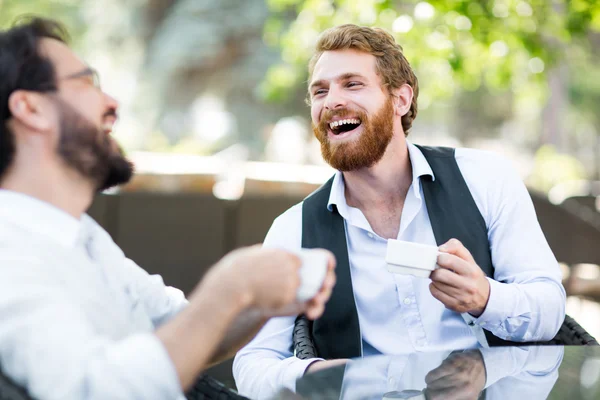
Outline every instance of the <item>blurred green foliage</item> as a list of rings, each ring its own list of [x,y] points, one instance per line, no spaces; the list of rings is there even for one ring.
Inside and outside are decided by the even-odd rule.
[[[272,67],[260,89],[267,100],[281,101],[291,89],[306,79],[306,63],[312,53],[318,35],[327,28],[345,23],[382,27],[392,33],[422,80],[422,95],[427,98],[450,98],[459,90],[473,91],[483,87],[492,92],[512,90],[516,96],[534,96],[543,101],[546,95],[546,72],[559,61],[568,58],[579,49],[588,49],[590,45],[590,34],[600,31],[600,3],[592,0],[431,0],[427,2],[412,0],[267,0],[273,14],[271,21],[265,25],[264,37],[267,42],[281,47],[283,64]]]
[[[80,7],[84,0],[0,0],[0,29],[8,29],[16,22],[22,18],[33,15],[48,18],[56,19],[66,26],[76,47],[80,39],[86,31],[87,27],[82,15],[80,11]]]
[[[543,190],[557,182],[586,175],[575,161],[583,159],[589,176],[600,177],[600,114],[597,110],[600,99],[600,2],[591,0],[340,0],[247,0],[245,13],[269,6],[270,14],[262,29],[263,42],[280,52],[282,63],[261,63],[255,78],[234,83],[236,94],[243,85],[253,96],[235,96],[238,110],[253,110],[254,114],[239,114],[247,122],[262,109],[243,103],[246,98],[255,106],[257,92],[266,100],[290,106],[285,110],[307,114],[301,103],[306,88],[307,64],[319,34],[329,27],[345,23],[382,27],[392,33],[401,45],[420,79],[419,123],[432,132],[440,125],[446,133],[468,146],[471,138],[506,138],[532,154],[543,143],[554,143],[557,150],[539,149],[532,183]],[[216,69],[231,68],[246,59],[221,43],[240,43],[238,28],[245,26],[241,4],[233,0],[220,4],[202,0],[0,0],[0,29],[6,28],[21,16],[31,14],[57,19],[66,25],[78,50],[97,50],[133,76],[137,74],[137,59],[154,51],[154,59],[164,60],[162,70],[152,70],[152,84],[138,93],[135,102],[145,113],[143,119],[147,121],[150,94],[157,92],[159,97],[193,99],[204,85],[188,83],[189,74],[211,76],[211,60],[228,59],[222,55],[233,56],[229,64],[214,63]],[[204,143],[190,134],[180,134],[185,127],[177,127],[173,137],[150,124],[144,125],[143,145],[135,144],[139,148],[210,155],[221,143]],[[167,22],[187,7],[211,18],[197,18],[187,24]],[[249,127],[239,137],[248,142],[256,141],[256,127]],[[211,23],[222,27],[233,9],[238,11],[227,29],[217,30]],[[554,103],[548,113],[543,110],[551,93]],[[188,103],[182,102],[180,108],[174,107],[170,111],[185,112]],[[259,33],[263,19],[254,17]],[[163,95],[166,88],[173,92],[172,97]],[[588,151],[586,158],[581,156],[581,149]],[[573,158],[568,162],[565,157],[570,152]],[[176,86],[177,76],[184,84]],[[555,169],[549,160],[561,165]],[[203,34],[204,29],[215,36]],[[161,80],[167,83],[159,89]]]

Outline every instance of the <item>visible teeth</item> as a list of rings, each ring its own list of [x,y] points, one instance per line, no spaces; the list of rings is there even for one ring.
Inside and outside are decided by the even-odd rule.
[[[332,129],[345,124],[360,124],[360,120],[356,119],[344,119],[346,120],[334,121],[330,123],[330,128]]]

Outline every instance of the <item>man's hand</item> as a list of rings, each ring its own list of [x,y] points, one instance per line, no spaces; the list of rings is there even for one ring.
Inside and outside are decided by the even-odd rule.
[[[469,251],[456,239],[452,239],[438,248],[445,254],[438,255],[438,265],[441,267],[430,274],[431,281],[430,290],[433,296],[444,304],[447,308],[460,313],[468,312],[475,317],[479,317],[485,310],[490,294],[490,288],[489,283],[481,268],[477,265]]]
[[[485,386],[486,378],[486,374],[485,365],[480,351],[476,350],[470,350],[465,352],[453,353],[437,368],[428,373],[425,378],[427,386],[425,390],[426,398],[431,400],[438,399],[478,399],[479,395]]]
[[[301,265],[300,259],[293,254],[282,250],[272,249],[264,249],[257,245],[238,249],[229,253],[218,262],[208,273],[201,285],[212,287],[220,287],[226,292],[230,292],[243,297],[245,303],[249,307],[265,310],[272,310],[290,306],[295,302],[295,296],[300,284],[298,271]]]
[[[226,285],[231,291],[246,294],[248,307],[259,310],[264,317],[305,314],[311,319],[317,318],[321,315],[335,285],[335,259],[332,253],[326,250],[321,250],[329,254],[328,270],[321,290],[310,300],[306,302],[297,302],[296,295],[301,283],[299,273],[301,262],[299,257],[288,251],[277,249],[266,249],[259,246],[253,246],[236,250],[225,256],[209,273],[208,279],[219,285]]]
[[[325,305],[329,298],[336,280],[334,271],[335,265],[335,259],[329,251],[321,250],[328,254],[327,273],[320,291],[309,301],[302,303],[296,301],[295,297],[287,298],[286,293],[296,293],[298,284],[297,279],[290,279],[280,272],[289,270],[289,275],[296,277],[298,272],[296,257],[288,253],[278,250],[265,250],[257,247],[253,247],[232,252],[215,267],[215,273],[219,281],[226,282],[234,273],[233,284],[239,285],[239,277],[243,278],[245,283],[250,283],[248,288],[253,293],[247,297],[254,299],[247,302],[246,307],[236,318],[214,355],[211,363],[219,362],[234,355],[240,348],[249,342],[271,317],[285,315],[295,315],[303,313],[310,319],[316,319],[323,313]],[[273,262],[277,263],[277,273],[271,270]],[[263,295],[273,295],[275,300],[267,298]],[[283,300],[276,298],[283,292],[284,296]],[[248,273],[253,274],[252,279],[244,276]],[[252,261],[252,265],[247,264]],[[244,286],[240,286],[242,291]]]
[[[201,370],[212,363],[230,355],[232,350],[237,349],[249,341],[263,325],[269,317],[277,315],[296,315],[306,312],[312,318],[317,318],[323,311],[325,302],[329,299],[335,280],[333,270],[335,263],[331,252],[326,279],[319,293],[310,301],[301,303],[296,300],[297,292],[300,285],[299,270],[301,266],[300,258],[292,253],[283,250],[269,249],[254,246],[233,251],[220,260],[205,276],[189,297],[189,304],[177,315],[155,331],[157,337],[162,342],[174,365],[182,388],[186,390],[191,387]]]

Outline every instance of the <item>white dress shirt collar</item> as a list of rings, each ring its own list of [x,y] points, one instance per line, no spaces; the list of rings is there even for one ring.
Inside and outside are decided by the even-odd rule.
[[[30,196],[16,192],[3,189],[0,189],[0,220],[20,227],[33,233],[42,235],[67,247],[74,246],[77,242],[81,226],[81,221],[70,215],[64,211],[48,203]]]
[[[419,199],[421,198],[420,189],[420,177],[426,175],[430,175],[434,181],[435,177],[431,168],[422,152],[413,144],[408,141],[406,141],[413,173],[412,188],[416,197]],[[345,186],[342,172],[337,171],[334,177],[328,203],[328,209],[331,211],[334,204],[342,216],[345,215],[344,211],[347,207],[345,195]]]

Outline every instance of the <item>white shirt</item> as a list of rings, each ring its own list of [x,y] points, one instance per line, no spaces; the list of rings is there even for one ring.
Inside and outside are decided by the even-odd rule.
[[[351,275],[363,343],[363,355],[383,354],[400,355],[412,352],[470,348],[478,346],[482,326],[500,338],[518,341],[548,340],[553,338],[563,321],[565,313],[565,293],[561,283],[561,272],[541,230],[527,189],[510,163],[493,153],[469,149],[456,149],[456,161],[487,227],[496,279],[489,279],[491,291],[486,309],[479,318],[471,318],[475,325],[473,330],[464,321],[469,318],[445,308],[429,291],[430,279],[392,274],[386,270],[385,258],[387,241],[376,234],[361,211],[346,204],[343,175],[338,172],[334,177],[328,208],[335,204],[345,223]],[[237,353],[233,366],[233,373],[240,393],[252,398],[265,398],[271,396],[282,385],[294,391],[296,381],[313,360],[300,360],[292,356],[292,333],[295,317],[272,319],[250,344]],[[423,175],[434,175],[419,148],[407,143],[414,177],[405,200],[397,239],[436,246],[419,179]],[[294,206],[275,220],[265,240],[264,246],[296,250],[301,247],[302,227],[302,203]]]
[[[33,397],[47,399],[184,399],[175,369],[162,343],[153,333],[154,329],[179,311],[187,303],[181,291],[166,287],[159,276],[151,276],[126,257],[105,231],[86,214],[79,220],[45,202],[14,192],[0,190],[0,365],[4,372],[29,391]]]

